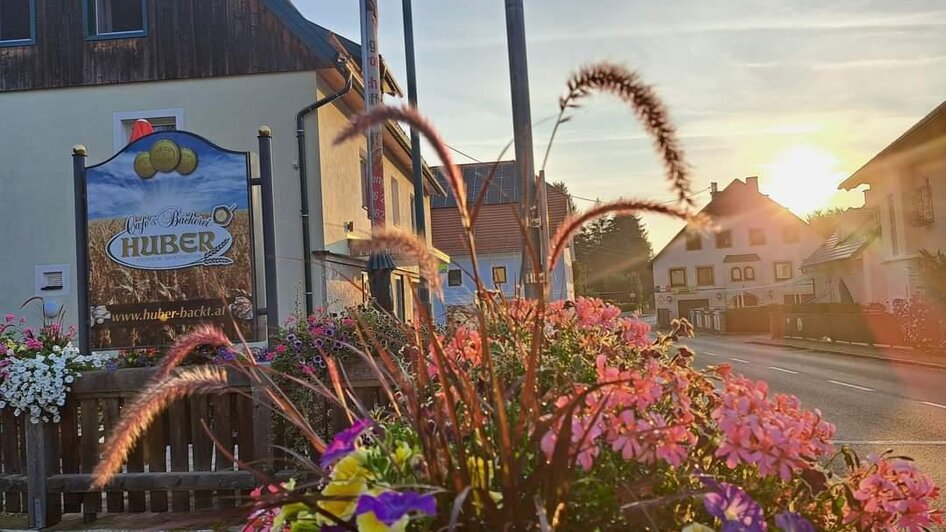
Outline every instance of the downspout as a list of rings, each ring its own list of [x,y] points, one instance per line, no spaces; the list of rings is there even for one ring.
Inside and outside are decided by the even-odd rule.
[[[314,309],[312,285],[312,255],[310,235],[308,186],[305,145],[305,131],[304,118],[310,113],[325,105],[331,103],[340,98],[350,91],[353,85],[353,75],[352,70],[348,68],[344,87],[338,91],[317,101],[302,109],[296,114],[297,140],[297,154],[301,200],[301,215],[303,248],[304,282],[306,316],[311,315]]]

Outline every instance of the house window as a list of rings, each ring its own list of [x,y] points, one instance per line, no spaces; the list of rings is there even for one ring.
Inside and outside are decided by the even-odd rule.
[[[448,286],[462,286],[462,273],[460,269],[449,269],[448,272]]]
[[[889,233],[891,249],[891,253],[894,255],[899,255],[899,245],[897,231],[895,207],[895,202],[893,194],[889,194],[887,197],[887,205],[889,216]]]
[[[15,46],[31,44],[35,42],[34,30],[35,10],[34,0],[0,0],[0,46]]]
[[[366,153],[363,150],[360,154],[360,168],[361,190],[362,208],[368,211],[370,203],[370,175],[367,163]]]
[[[754,267],[750,266],[746,266],[743,271],[743,279],[747,281],[751,281],[755,280],[755,272]]]
[[[800,238],[800,234],[798,226],[786,226],[782,228],[783,243],[795,243],[799,242]]]
[[[749,237],[750,245],[754,246],[765,245],[766,243],[766,238],[764,229],[758,228],[750,228],[749,233]]]
[[[394,292],[395,314],[398,319],[402,321],[406,321],[406,310],[405,279],[403,275],[394,276]]]
[[[138,36],[145,34],[147,15],[145,0],[86,0],[87,20],[87,35],[91,38],[108,38]]]
[[[791,279],[793,275],[791,262],[774,262],[775,280],[778,281],[782,281]]]
[[[742,281],[742,270],[738,267],[733,267],[731,270],[731,280],[734,281]]]
[[[686,236],[686,250],[702,250],[702,235],[697,232],[692,233],[688,233]]]
[[[411,226],[412,233],[417,234],[417,221],[415,205],[415,197],[412,193],[409,197],[410,202],[409,207]]]
[[[494,285],[502,285],[506,284],[507,280],[506,267],[504,266],[496,266],[492,268],[492,278]]]
[[[708,267],[697,267],[696,274],[697,272],[697,282],[698,286],[711,286],[715,285],[714,276],[714,268],[710,266]]]
[[[732,247],[732,234],[731,230],[724,230],[716,233],[716,248],[728,248]]]
[[[394,225],[400,225],[401,223],[400,213],[399,190],[398,182],[396,178],[392,177],[391,180],[391,201],[392,221]]]
[[[670,276],[670,283],[671,287],[687,287],[686,268],[671,268],[669,272]]]
[[[147,120],[155,131],[169,131],[185,129],[183,108],[170,108],[168,109],[160,109],[120,112],[113,113],[113,147],[116,152],[125,147],[129,142],[135,122],[139,120]]]

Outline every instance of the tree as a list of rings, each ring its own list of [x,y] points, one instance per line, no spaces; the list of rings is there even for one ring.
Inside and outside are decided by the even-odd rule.
[[[837,217],[851,209],[837,207],[816,210],[807,216],[806,220],[812,229],[823,238],[830,236],[837,228]]]
[[[576,283],[576,293],[599,297],[629,306],[639,307],[653,295],[653,278],[649,263],[653,253],[644,225],[638,216],[622,216],[597,220],[585,226],[575,239],[577,270],[582,272],[581,284]]]

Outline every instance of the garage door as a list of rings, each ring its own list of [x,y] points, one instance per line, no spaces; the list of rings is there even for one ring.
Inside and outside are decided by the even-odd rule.
[[[690,310],[698,308],[709,308],[709,299],[700,299],[698,300],[682,300],[678,301],[678,317],[682,317],[690,320]]]

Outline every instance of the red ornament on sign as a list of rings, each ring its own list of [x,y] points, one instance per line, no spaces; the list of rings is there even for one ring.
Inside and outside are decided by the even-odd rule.
[[[133,125],[129,143],[131,143],[145,136],[154,132],[154,129],[152,125],[149,121],[142,119],[137,119]]]

